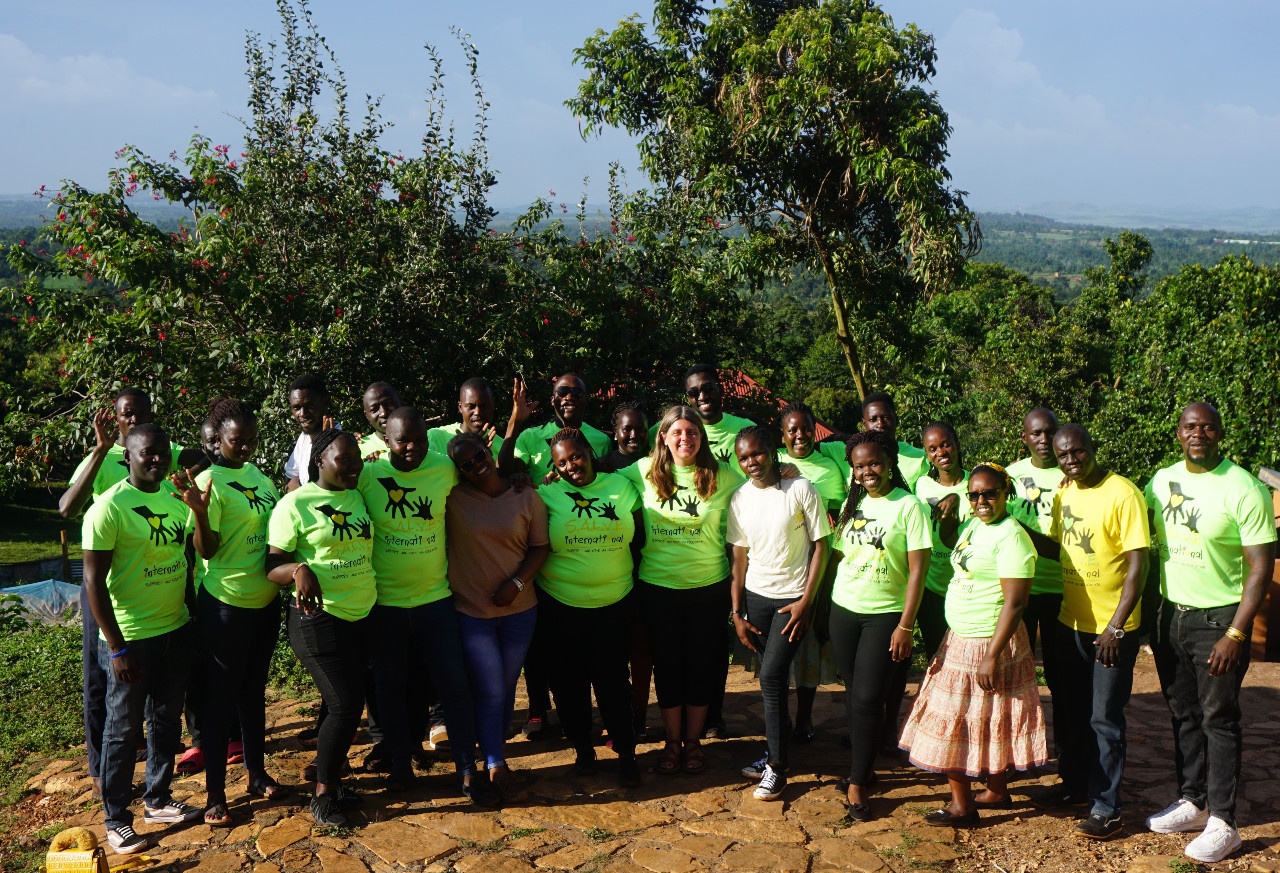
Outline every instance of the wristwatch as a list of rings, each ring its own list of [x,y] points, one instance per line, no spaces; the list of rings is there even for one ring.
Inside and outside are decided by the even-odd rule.
[[[1121,639],[1125,636],[1125,632],[1123,628],[1118,628],[1108,624],[1107,629],[1111,631],[1115,639]]]
[[[519,593],[524,591],[526,587],[526,583],[521,580],[518,576],[512,576],[511,581],[517,589],[518,594]]]

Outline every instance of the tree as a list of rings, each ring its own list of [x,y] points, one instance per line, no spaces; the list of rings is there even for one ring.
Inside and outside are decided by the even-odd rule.
[[[611,125],[639,136],[641,163],[654,182],[739,223],[746,233],[732,240],[731,269],[741,277],[785,273],[799,262],[821,271],[827,283],[840,346],[859,395],[866,395],[865,355],[851,321],[908,313],[919,297],[945,288],[980,242],[978,225],[944,167],[950,124],[934,93],[926,90],[937,57],[932,38],[911,24],[901,29],[870,0],[730,0],[712,9],[693,0],[656,0],[652,36],[633,15],[610,33],[599,31],[575,53],[587,74],[568,106],[583,119],[585,136]]]

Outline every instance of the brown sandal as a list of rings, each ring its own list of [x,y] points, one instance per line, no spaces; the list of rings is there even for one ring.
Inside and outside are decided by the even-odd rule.
[[[234,825],[234,821],[227,808],[225,803],[220,802],[212,804],[205,809],[203,816],[203,821],[205,825],[214,828],[229,828]]]
[[[264,774],[250,779],[246,791],[251,796],[264,798],[270,801],[285,799],[290,795],[291,791],[289,787],[280,784],[269,775]]]
[[[694,774],[702,772],[706,767],[705,753],[698,740],[685,740],[682,745],[681,758],[681,767],[686,774]]]
[[[678,772],[681,768],[682,761],[680,747],[674,744],[668,743],[659,755],[655,764],[655,772],[668,775]]]

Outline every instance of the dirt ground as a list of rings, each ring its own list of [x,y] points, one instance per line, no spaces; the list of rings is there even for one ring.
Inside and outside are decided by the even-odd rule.
[[[1142,820],[1175,798],[1172,738],[1150,655],[1141,656],[1128,712],[1130,744],[1125,787],[1125,835],[1106,844],[1083,840],[1071,834],[1079,812],[1044,814],[1025,803],[1027,792],[1055,781],[1052,768],[1013,780],[1014,809],[983,813],[982,827],[958,831],[925,827],[920,817],[946,799],[945,780],[896,761],[881,759],[874,822],[849,826],[836,781],[848,768],[848,752],[838,743],[843,717],[842,689],[831,685],[820,691],[815,714],[820,737],[794,752],[792,775],[782,802],[756,802],[738,770],[762,753],[762,709],[754,679],[740,668],[732,668],[725,713],[733,738],[707,742],[708,771],[698,776],[661,776],[649,772],[660,744],[641,746],[644,784],[632,790],[617,789],[611,751],[600,747],[601,773],[588,778],[572,775],[573,753],[561,742],[511,741],[507,757],[528,787],[530,800],[496,811],[474,812],[455,794],[451,765],[436,765],[411,792],[392,795],[380,791],[381,776],[357,773],[353,783],[366,794],[356,828],[322,831],[311,828],[301,771],[312,756],[297,745],[295,734],[310,723],[305,701],[276,701],[269,712],[271,771],[301,789],[287,802],[272,804],[245,796],[243,770],[231,768],[229,794],[237,828],[213,830],[202,824],[175,828],[137,824],[152,840],[153,869],[207,873],[359,873],[401,870],[470,873],[572,870],[587,873],[706,873],[713,871],[768,871],[805,873],[940,870],[1024,873],[1031,871],[1187,871],[1201,869],[1179,854],[1192,835],[1147,834]],[[1244,845],[1236,856],[1208,870],[1280,871],[1280,664],[1254,664],[1245,680],[1245,768],[1238,812]],[[59,825],[85,824],[102,836],[101,810],[92,800],[83,755],[50,760],[28,783],[29,793],[18,806],[28,849]],[[177,798],[203,805],[203,780],[199,776],[174,783]],[[350,756],[354,766],[362,761],[369,742],[363,734]],[[650,705],[649,725],[657,725],[657,707]]]

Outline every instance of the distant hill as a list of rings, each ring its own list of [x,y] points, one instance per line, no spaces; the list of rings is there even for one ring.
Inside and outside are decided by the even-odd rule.
[[[1280,233],[1280,209],[1257,207],[1230,209],[1211,209],[1188,206],[1172,208],[1157,208],[1127,204],[1105,207],[1069,202],[1045,202],[1027,205],[1019,211],[1048,217],[1067,223],[1131,229],[1148,228],[1180,228],[1184,229],[1221,228],[1239,232],[1270,234]]]

